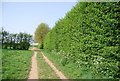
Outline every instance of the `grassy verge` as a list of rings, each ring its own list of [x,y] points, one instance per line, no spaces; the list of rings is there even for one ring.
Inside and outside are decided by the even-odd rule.
[[[106,77],[107,76],[98,75],[94,75],[92,74],[92,70],[88,70],[90,69],[84,66],[83,68],[83,66],[81,67],[77,67],[77,66],[75,63],[71,62],[70,62],[64,65],[65,60],[62,59],[63,56],[60,54],[58,54],[52,53],[46,50],[42,50],[44,53],[54,64],[62,73],[64,73],[65,76],[69,79],[105,79]]]
[[[33,54],[33,52],[32,51],[24,50],[9,50],[3,49],[2,52],[2,79],[27,79],[29,74],[29,72],[31,68],[31,58]]]
[[[37,55],[38,67],[38,72],[39,70],[38,74],[39,72],[38,76],[39,74],[39,79],[59,79],[59,78],[52,69],[45,61],[43,58],[44,57],[40,54],[42,53],[38,53]]]

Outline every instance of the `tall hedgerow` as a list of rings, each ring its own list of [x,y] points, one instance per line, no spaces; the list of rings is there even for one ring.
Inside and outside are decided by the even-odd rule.
[[[119,48],[120,44],[120,38],[119,15],[119,7],[120,3],[118,2],[78,2],[74,8],[69,12],[68,12],[64,18],[59,20],[56,24],[54,28],[49,32],[44,41],[44,48],[50,51],[55,50],[58,52],[62,50],[63,51],[66,53],[65,56],[67,55],[69,59],[66,60],[70,62],[72,59],[72,62],[76,63],[79,67],[85,66],[94,70],[93,73],[93,74],[97,75],[98,74],[102,74],[112,78],[120,78],[120,63],[119,65],[120,57],[120,52]]]

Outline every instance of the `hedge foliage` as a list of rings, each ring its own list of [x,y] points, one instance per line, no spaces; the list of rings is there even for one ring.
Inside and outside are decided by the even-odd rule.
[[[72,62],[77,64],[79,68],[80,67],[85,66],[92,70],[93,68],[93,74],[102,74],[109,77],[110,78],[120,78],[120,62],[119,64],[120,58],[120,52],[119,48],[120,44],[120,38],[119,15],[119,7],[120,3],[118,2],[78,2],[73,8],[71,11],[66,14],[66,16],[58,21],[53,28],[47,35],[44,41],[44,49],[45,49],[50,51],[55,50],[58,52],[65,52],[60,54],[64,54],[65,64],[66,64],[72,61]]]

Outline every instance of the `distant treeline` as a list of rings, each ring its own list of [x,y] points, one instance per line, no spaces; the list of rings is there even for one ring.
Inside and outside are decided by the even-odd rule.
[[[1,38],[2,44],[2,48],[5,49],[15,49],[24,50],[28,50],[29,47],[31,42],[33,41],[32,35],[25,33],[21,33],[21,32],[17,34],[10,33],[6,31],[2,28],[2,32],[0,32],[0,33],[2,37]]]

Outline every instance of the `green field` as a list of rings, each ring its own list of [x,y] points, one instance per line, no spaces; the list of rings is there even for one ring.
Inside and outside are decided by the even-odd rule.
[[[31,68],[31,57],[33,54],[33,52],[32,51],[22,50],[9,50],[3,49],[2,52],[2,79],[27,79],[29,74],[29,72]]]

